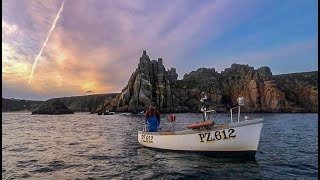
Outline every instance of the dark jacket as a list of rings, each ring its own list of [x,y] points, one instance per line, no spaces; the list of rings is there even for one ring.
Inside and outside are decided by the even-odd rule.
[[[156,116],[157,118],[158,123],[160,123],[160,112],[153,107],[151,107],[153,106],[149,107],[149,110],[145,113],[144,117],[145,115],[145,119],[149,118],[151,116]]]

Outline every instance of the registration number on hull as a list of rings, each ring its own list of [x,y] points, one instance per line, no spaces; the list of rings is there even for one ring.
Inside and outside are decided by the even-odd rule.
[[[204,133],[199,133],[200,142],[202,143],[206,142],[206,143],[218,141],[223,140],[233,139],[236,138],[236,134],[234,129],[227,129],[229,130],[216,131],[213,133],[208,132]]]
[[[151,135],[141,135],[141,141],[147,143],[153,143],[153,136]]]

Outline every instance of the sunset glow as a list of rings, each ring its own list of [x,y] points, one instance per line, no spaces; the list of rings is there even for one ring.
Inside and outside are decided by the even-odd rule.
[[[170,1],[125,0],[113,1],[87,0],[72,1],[52,0],[45,1],[39,0],[12,0],[3,2],[2,33],[2,75],[3,97],[11,98],[36,99],[43,100],[54,97],[84,95],[91,93],[101,94],[121,91],[128,81],[129,77],[136,68],[143,50],[147,50],[147,54],[152,59],[162,58],[166,68],[175,67],[180,79],[187,73],[201,67],[215,68],[220,71],[234,63],[245,64],[256,67],[269,66],[274,74],[310,71],[317,70],[318,46],[318,4],[317,0],[299,1],[284,1],[248,0],[236,1],[230,0],[186,1],[182,0]]]

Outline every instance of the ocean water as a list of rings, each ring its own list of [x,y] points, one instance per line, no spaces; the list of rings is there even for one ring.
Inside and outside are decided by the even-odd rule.
[[[60,115],[56,116],[44,115],[30,115],[30,113],[2,113],[2,179],[129,179],[317,179],[318,175],[318,114],[250,114],[251,117],[261,117],[265,118],[259,145],[255,160],[248,161],[231,158],[214,158],[192,153],[161,152],[143,147],[138,143],[137,131],[142,129],[143,116],[105,115],[99,116],[95,114],[79,113],[72,115]],[[174,128],[178,130],[186,129],[186,123],[200,122],[203,114],[189,113],[177,114],[177,123]],[[162,126],[163,131],[173,127],[163,119]],[[228,122],[229,118],[227,114],[220,114],[221,122]],[[162,114],[163,118],[167,114]]]

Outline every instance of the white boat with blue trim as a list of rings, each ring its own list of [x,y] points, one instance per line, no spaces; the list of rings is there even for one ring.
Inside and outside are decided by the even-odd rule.
[[[142,131],[138,131],[138,140],[140,144],[146,147],[153,148],[161,150],[182,151],[186,152],[203,153],[214,155],[233,156],[249,156],[254,157],[258,148],[261,132],[263,125],[263,118],[251,119],[246,115],[242,121],[240,114],[240,106],[244,105],[244,98],[238,98],[238,106],[230,109],[231,117],[231,122],[227,124],[217,125],[211,121],[205,121],[201,123],[193,124],[187,127],[191,129],[180,131],[158,132],[147,132],[145,127]],[[238,114],[237,121],[233,122],[232,112],[234,109],[238,109]],[[203,107],[204,116],[204,120],[207,120],[207,112],[216,112],[213,110],[207,110]]]

